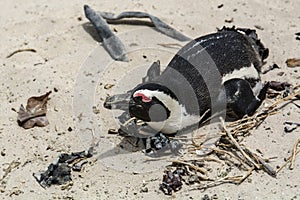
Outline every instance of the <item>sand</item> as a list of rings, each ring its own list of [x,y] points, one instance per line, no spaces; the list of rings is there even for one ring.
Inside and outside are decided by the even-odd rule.
[[[123,11],[142,11],[151,13],[185,34],[193,38],[216,31],[216,27],[231,26],[257,28],[257,32],[262,41],[271,51],[264,69],[275,62],[280,67],[262,76],[263,80],[287,81],[293,84],[299,84],[299,68],[288,68],[285,63],[287,58],[299,57],[300,42],[295,39],[295,33],[300,31],[300,5],[298,1],[232,1],[228,2],[218,1],[144,1],[140,0],[122,1],[83,1],[79,0],[69,1],[17,1],[2,0],[0,16],[1,35],[0,96],[1,113],[0,118],[0,177],[4,176],[9,164],[19,165],[8,173],[6,177],[1,178],[0,189],[1,199],[200,199],[206,194],[210,197],[214,195],[221,199],[300,199],[299,171],[300,161],[297,157],[294,170],[284,169],[274,178],[261,171],[255,172],[244,182],[240,185],[225,184],[202,191],[190,191],[187,185],[171,196],[166,196],[159,190],[165,162],[157,162],[152,165],[143,165],[144,156],[140,153],[121,152],[118,156],[112,157],[117,150],[112,146],[121,142],[119,137],[107,134],[108,128],[117,128],[117,123],[112,118],[118,114],[101,108],[106,95],[129,89],[135,85],[143,75],[144,71],[154,61],[159,60],[165,66],[179,47],[165,48],[158,44],[169,43],[184,44],[163,35],[146,26],[128,25],[111,25],[129,50],[130,63],[113,62],[103,49],[94,31],[89,25],[83,13],[83,5],[87,4],[96,10],[119,13]],[[257,130],[252,131],[250,136],[245,139],[245,143],[253,149],[260,149],[266,157],[276,157],[270,162],[273,167],[283,165],[285,157],[290,156],[293,145],[300,133],[300,129],[285,134],[283,130],[285,121],[299,122],[299,108],[290,103],[277,114],[269,117]],[[87,128],[95,129],[95,138],[101,138],[97,155],[112,149],[112,153],[90,159],[82,172],[73,173],[73,186],[65,190],[58,186],[43,189],[31,174],[44,169],[61,153],[84,150],[92,141],[91,131]],[[41,95],[53,90],[48,106],[47,118],[51,121],[47,127],[25,130],[17,125],[17,110],[31,96]],[[17,49],[35,48],[36,52],[20,52],[7,59],[6,57]],[[103,89],[104,84],[115,84],[110,90]],[[101,113],[94,114],[90,106],[95,106]],[[78,119],[81,111],[85,114],[81,123]],[[272,101],[267,99],[263,106],[270,105]],[[83,93],[90,96],[80,96],[78,90]],[[88,66],[99,67],[99,69],[92,68]]]

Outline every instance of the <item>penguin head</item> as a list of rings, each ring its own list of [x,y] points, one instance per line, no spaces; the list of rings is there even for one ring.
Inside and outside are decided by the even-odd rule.
[[[133,90],[131,98],[129,104],[129,111],[130,115],[146,122],[163,122],[167,120],[170,116],[173,109],[174,104],[177,100],[173,92],[166,87],[155,83],[147,83],[139,86]]]
[[[147,123],[151,127],[155,130],[160,131],[166,134],[171,134],[175,133],[183,128],[196,123],[199,121],[199,117],[188,114],[185,107],[180,102],[174,93],[168,88],[162,85],[155,83],[150,83],[148,82],[138,86],[133,90],[129,104],[129,112],[131,117],[135,117]]]

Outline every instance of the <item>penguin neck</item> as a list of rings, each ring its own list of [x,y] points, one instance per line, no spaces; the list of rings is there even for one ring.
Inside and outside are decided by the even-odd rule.
[[[168,134],[172,134],[177,132],[187,127],[195,124],[199,122],[201,119],[200,117],[196,115],[188,114],[185,107],[178,102],[177,100],[170,98],[169,97],[167,101],[166,99],[163,103],[167,106],[170,111],[170,115],[169,116],[166,120],[159,122],[147,122],[148,125],[157,131],[161,131],[163,133]]]

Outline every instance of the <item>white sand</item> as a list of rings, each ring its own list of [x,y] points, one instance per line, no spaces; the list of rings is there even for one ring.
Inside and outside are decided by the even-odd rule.
[[[242,3],[236,0],[229,3],[221,1],[144,1],[140,0],[122,1],[83,1],[79,0],[69,1],[17,1],[1,0],[0,5],[2,9],[0,13],[1,39],[0,91],[1,116],[0,129],[0,151],[6,155],[0,155],[0,177],[4,176],[4,171],[12,161],[21,162],[20,166],[12,170],[0,185],[0,196],[4,199],[165,199],[173,198],[180,199],[199,199],[206,194],[210,196],[216,194],[219,199],[293,199],[300,198],[299,172],[300,162],[297,157],[294,170],[284,169],[275,179],[261,171],[253,173],[248,180],[240,185],[223,185],[203,191],[189,191],[189,187],[185,186],[171,197],[166,196],[158,190],[162,177],[163,168],[153,172],[137,174],[120,172],[104,165],[98,161],[92,165],[88,164],[82,173],[73,173],[74,185],[68,190],[61,190],[60,186],[54,186],[43,190],[31,174],[44,169],[62,152],[71,152],[84,150],[84,145],[81,139],[86,137],[78,136],[75,130],[77,125],[73,120],[73,101],[76,79],[89,56],[99,45],[83,27],[88,21],[83,14],[83,5],[87,4],[97,10],[119,13],[123,11],[143,11],[151,13],[191,37],[197,37],[214,31],[222,25],[254,28],[255,24],[261,26],[264,30],[256,30],[262,41],[271,51],[265,67],[275,63],[281,67],[263,76],[263,80],[276,80],[299,84],[299,68],[287,68],[284,62],[287,58],[299,57],[300,42],[296,40],[294,34],[300,31],[300,5],[298,1],[256,1]],[[134,82],[128,83],[128,87],[113,79],[123,76],[127,68],[137,66],[148,66],[154,61],[160,59],[165,65],[177,49],[167,49],[161,52],[154,49],[144,49],[148,47],[158,48],[158,43],[180,43],[166,37],[148,27],[124,25],[111,25],[123,39],[125,43],[133,48],[137,45],[141,50],[129,54],[132,61],[126,64],[113,63],[122,70],[110,68],[105,74],[92,75],[103,84],[112,83],[121,90],[129,89]],[[299,121],[299,108],[290,104],[275,115],[270,117],[244,141],[253,149],[260,149],[266,157],[278,157],[272,160],[271,165],[275,167],[284,163],[283,158],[290,156],[292,147],[299,135],[300,129],[286,135],[283,130],[283,121]],[[19,109],[20,104],[26,104],[26,100],[31,96],[41,95],[55,88],[59,90],[50,95],[47,117],[51,123],[46,127],[25,130],[16,123],[17,113],[10,109]],[[114,88],[108,92],[98,85],[95,92],[96,100],[95,104],[99,109],[104,101],[99,98],[105,98],[106,93],[113,94]],[[33,47],[38,53],[26,52],[19,53],[9,58],[5,58],[14,50]],[[101,114],[94,117],[98,120],[92,125],[103,122],[102,118],[111,117],[110,111],[101,109]],[[124,167],[131,155],[124,155],[112,161]],[[106,120],[106,127],[102,123],[100,135],[106,135],[105,130],[116,125]],[[143,183],[149,192],[140,193]],[[108,143],[119,140],[112,136],[108,139]],[[228,24],[223,21],[232,18],[233,22]],[[278,76],[277,72],[284,72],[283,76]],[[72,127],[73,131],[69,132],[67,127]],[[222,9],[216,7],[223,3]],[[147,54],[147,60],[141,57]],[[133,37],[132,33],[141,35]],[[268,99],[265,103],[271,103]],[[100,54],[105,57],[105,53]]]

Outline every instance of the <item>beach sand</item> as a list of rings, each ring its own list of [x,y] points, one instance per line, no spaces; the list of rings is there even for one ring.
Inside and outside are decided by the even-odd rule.
[[[1,63],[0,68],[0,145],[0,199],[200,199],[207,194],[210,198],[214,195],[219,199],[300,199],[300,193],[300,160],[297,156],[294,170],[290,170],[286,167],[274,178],[262,171],[254,171],[250,177],[240,185],[226,184],[210,188],[204,191],[193,190],[187,185],[171,196],[164,195],[159,189],[164,169],[165,162],[157,162],[152,165],[144,165],[142,161],[146,159],[143,154],[126,152],[115,157],[100,154],[121,140],[116,136],[107,134],[108,128],[117,128],[117,124],[113,119],[112,112],[101,107],[107,94],[128,90],[136,84],[153,61],[159,60],[165,66],[183,43],[167,37],[147,26],[129,25],[109,25],[121,39],[129,52],[129,63],[114,62],[103,49],[95,32],[84,15],[83,5],[88,4],[95,10],[119,13],[125,11],[144,11],[158,17],[168,24],[192,38],[211,33],[224,26],[232,26],[256,29],[260,39],[271,52],[263,69],[275,63],[281,67],[261,76],[263,81],[287,81],[295,85],[300,83],[299,68],[288,68],[285,63],[286,59],[299,57],[300,41],[295,39],[295,33],[300,32],[300,4],[297,0],[249,1],[187,1],[155,0],[105,1],[59,0],[47,1],[17,1],[2,0],[0,16],[1,35],[0,40],[1,45],[0,50]],[[274,157],[269,164],[275,168],[285,163],[284,159],[291,155],[293,146],[300,134],[300,128],[290,133],[284,133],[284,121],[299,122],[299,109],[293,104],[288,104],[275,115],[270,116],[243,141],[253,150],[258,149],[263,152],[265,158]],[[46,168],[60,153],[82,151],[94,140],[89,129],[83,131],[85,126],[95,128],[95,137],[100,138],[97,157],[90,158],[82,172],[73,172],[73,186],[63,191],[59,185],[45,189],[40,186],[32,174]],[[48,104],[47,117],[50,123],[47,127],[37,127],[26,130],[17,125],[17,112],[21,104],[26,104],[28,97],[41,95],[52,90]],[[6,58],[11,53],[19,49],[35,49],[36,52],[21,52]],[[93,94],[83,101],[76,91],[82,90],[88,95]],[[89,116],[83,115],[83,123],[78,118],[81,109]],[[272,100],[267,99],[261,107],[271,105]],[[98,114],[92,113],[91,105],[100,110]],[[159,44],[175,44],[170,48],[165,48]],[[103,88],[107,84],[116,85],[108,90]],[[9,171],[7,170],[10,164],[18,166]],[[88,66],[100,67],[95,71]]]

